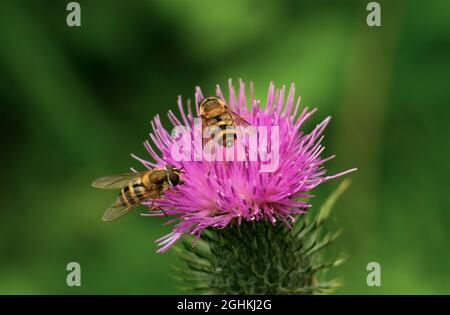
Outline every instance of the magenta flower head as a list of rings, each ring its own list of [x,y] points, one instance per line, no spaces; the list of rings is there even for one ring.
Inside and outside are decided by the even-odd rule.
[[[228,148],[218,144],[206,155],[202,141],[202,125],[199,105],[206,96],[198,87],[195,94],[195,108],[188,101],[185,109],[180,96],[178,100],[179,117],[169,110],[168,117],[172,124],[172,131],[164,128],[158,115],[151,122],[153,130],[150,134],[151,143],[147,140],[144,145],[155,162],[150,162],[132,155],[147,168],[164,167],[167,163],[183,170],[182,178],[185,183],[167,189],[162,198],[155,201],[168,216],[177,216],[167,222],[175,224],[172,232],[158,240],[159,252],[165,251],[184,234],[191,234],[200,237],[203,230],[207,228],[222,229],[235,222],[239,225],[244,221],[256,221],[265,220],[274,225],[280,222],[289,226],[298,214],[303,214],[311,206],[307,201],[311,196],[311,191],[320,184],[356,170],[352,169],[333,175],[327,175],[323,164],[335,156],[321,157],[324,148],[321,143],[324,131],[330,120],[329,116],[317,125],[311,132],[306,133],[301,129],[305,121],[310,118],[317,109],[300,108],[300,97],[296,98],[294,84],[287,92],[284,87],[277,89],[270,83],[265,104],[254,98],[252,83],[247,96],[244,84],[241,80],[237,92],[230,81],[226,98],[218,85],[215,92],[218,98],[224,101],[231,110],[250,124],[248,135],[239,136],[242,150],[240,156],[237,152],[238,145]],[[230,155],[216,154],[222,147]],[[146,215],[160,215],[149,211]]]

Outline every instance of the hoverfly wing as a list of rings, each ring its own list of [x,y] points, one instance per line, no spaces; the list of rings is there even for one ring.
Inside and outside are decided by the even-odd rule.
[[[247,121],[240,115],[235,112],[228,107],[226,107],[227,110],[231,116],[235,125],[238,126],[247,127],[251,127],[251,124]]]
[[[237,128],[238,131],[237,132],[243,131],[241,130],[239,131],[239,128],[244,128],[248,130],[246,131],[251,133],[249,134],[255,134],[256,132],[256,128],[253,126],[246,120],[243,117],[232,110],[228,108],[229,114],[230,114],[233,121],[233,122]],[[240,142],[241,140],[246,148],[247,146],[243,141],[245,140],[241,138]]]
[[[135,202],[132,204],[123,206],[120,202],[119,197],[105,212],[102,218],[103,221],[111,221],[116,219],[128,213],[135,207],[140,204],[138,203],[140,202]]]
[[[119,189],[126,185],[129,181],[141,175],[141,173],[137,173],[131,172],[130,173],[126,173],[110,176],[100,178],[94,181],[92,184],[93,187],[104,189]]]

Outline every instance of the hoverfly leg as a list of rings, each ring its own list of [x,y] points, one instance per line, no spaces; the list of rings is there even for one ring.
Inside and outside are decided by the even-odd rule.
[[[152,203],[151,203],[149,211],[156,210],[161,210],[165,216],[168,216],[166,212],[158,205],[154,206],[154,203],[155,199],[156,198],[152,199]]]
[[[158,210],[162,211],[162,212],[165,216],[169,216],[168,215],[160,206],[155,206],[149,209],[151,210],[149,211],[154,210]]]
[[[167,218],[168,215],[162,208],[158,206],[158,207],[163,213]]]

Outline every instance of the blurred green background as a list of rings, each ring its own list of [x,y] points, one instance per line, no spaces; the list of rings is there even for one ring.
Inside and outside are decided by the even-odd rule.
[[[337,153],[337,158],[327,164],[331,173],[356,166],[360,170],[351,176],[354,183],[337,205],[334,214],[336,225],[345,228],[338,247],[346,252],[350,259],[335,273],[346,283],[337,293],[372,294],[413,293],[417,294],[450,293],[449,166],[446,160],[450,152],[448,119],[450,112],[450,1],[381,1],[382,27],[369,28],[366,23],[366,1],[267,1],[245,0],[221,1],[80,1],[82,26],[71,28],[66,25],[66,1],[6,1],[0,3],[0,105],[2,135],[0,207],[0,293],[64,293],[139,293],[164,294],[181,292],[171,267],[179,263],[173,251],[156,255],[154,240],[170,231],[163,218],[141,218],[137,211],[119,221],[107,224],[101,222],[100,217],[116,193],[91,189],[90,182],[99,176],[126,171],[131,166],[143,169],[128,153],[148,157],[142,145],[150,130],[149,120],[157,113],[164,115],[168,109],[176,109],[176,99],[179,94],[192,99],[195,85],[201,85],[207,94],[213,93],[216,82],[224,86],[229,78],[255,82],[257,96],[264,100],[269,80],[279,85],[295,83],[303,105],[320,108],[307,128],[331,114],[334,118],[326,133],[326,154]],[[372,261],[380,262],[382,270],[382,286],[374,289],[366,285],[366,264]],[[66,287],[66,264],[71,261],[80,262],[82,272],[82,287]],[[317,206],[339,183],[335,180],[319,187],[312,205]]]

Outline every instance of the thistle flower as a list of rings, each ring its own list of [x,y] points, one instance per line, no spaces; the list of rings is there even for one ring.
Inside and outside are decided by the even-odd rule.
[[[279,138],[277,168],[269,172],[261,172],[261,168],[268,163],[262,159],[250,160],[247,149],[244,161],[234,161],[222,162],[192,159],[188,161],[176,159],[171,151],[177,141],[168,130],[163,127],[160,117],[156,116],[151,123],[153,130],[150,134],[151,143],[147,140],[144,145],[155,162],[148,161],[132,155],[147,168],[163,167],[168,163],[184,170],[185,184],[166,190],[162,199],[155,201],[167,215],[177,217],[167,222],[175,224],[173,231],[156,241],[160,247],[158,252],[163,252],[171,246],[184,234],[189,234],[199,237],[206,228],[222,229],[234,222],[239,225],[254,221],[267,221],[271,225],[284,224],[289,227],[297,215],[304,213],[310,206],[307,200],[312,197],[311,192],[316,186],[329,180],[339,177],[355,170],[351,169],[337,174],[327,176],[324,164],[335,156],[321,157],[324,148],[322,144],[323,132],[330,120],[329,116],[321,122],[308,134],[301,130],[304,123],[316,110],[300,109],[300,98],[295,99],[295,89],[292,84],[287,94],[284,86],[277,90],[272,82],[269,87],[266,104],[262,105],[260,101],[255,99],[251,83],[248,103],[244,83],[240,80],[238,92],[233,86],[230,79],[228,97],[224,96],[218,85],[216,89],[216,96],[226,101],[232,110],[241,115],[254,127],[263,126],[269,128],[277,127]],[[188,100],[186,109],[180,96],[178,100],[179,117],[169,110],[168,117],[174,127],[185,125],[194,140],[195,118],[199,116],[199,103],[205,97],[198,86],[195,93],[195,109]],[[148,216],[156,215],[149,211]]]

